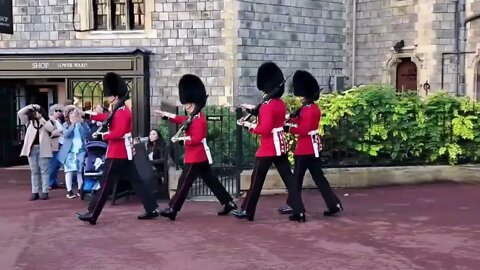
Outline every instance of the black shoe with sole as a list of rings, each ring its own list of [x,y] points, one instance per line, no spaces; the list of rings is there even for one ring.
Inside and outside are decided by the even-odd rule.
[[[338,205],[333,208],[329,209],[325,211],[324,212],[324,216],[335,216],[337,215],[344,210],[342,205],[340,204],[336,204]]]
[[[160,215],[164,217],[168,217],[170,220],[174,221],[176,218],[177,213],[174,209],[170,208],[167,208],[165,209],[161,211],[160,210]]]
[[[140,220],[149,220],[154,219],[160,216],[160,215],[157,210],[152,211],[154,212],[146,212],[141,215],[140,214],[137,218]]]
[[[91,225],[95,225],[96,224],[96,220],[94,218],[92,213],[88,212],[84,213],[76,213],[78,219],[85,222],[89,222]]]
[[[291,207],[287,206],[279,208],[278,207],[278,212],[281,214],[291,214],[293,213],[293,209]]]
[[[225,216],[227,215],[234,210],[236,210],[238,208],[236,204],[232,201],[226,204],[225,203],[223,210],[217,213],[220,216]]]

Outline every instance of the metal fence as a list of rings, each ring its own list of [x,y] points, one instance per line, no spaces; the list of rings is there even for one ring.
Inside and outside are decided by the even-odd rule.
[[[359,125],[345,118],[335,127],[326,127],[322,140],[323,148],[321,155],[324,167],[355,167],[434,164],[446,164],[449,160],[443,159],[428,163],[428,157],[422,156],[416,158],[408,157],[408,152],[413,150],[409,148],[415,147],[414,143],[402,141],[395,137],[387,144],[392,149],[386,149],[375,156],[370,155],[371,148],[378,142],[376,136],[365,136],[368,130],[375,122],[371,120]],[[211,150],[213,161],[212,168],[228,191],[233,196],[238,196],[240,192],[240,174],[242,170],[252,169],[255,159],[255,153],[258,146],[258,137],[251,134],[243,128],[236,125],[236,120],[243,116],[241,108],[212,106],[207,108],[203,111],[207,117],[208,127],[207,142]],[[452,139],[452,113],[445,113],[441,118],[443,124],[438,127],[441,131],[442,136],[434,137],[429,134],[424,134],[420,141],[424,140],[433,143],[438,139],[445,143]],[[197,179],[189,195],[190,197],[199,196],[213,196],[201,179]],[[183,147],[175,144],[175,165],[179,170],[183,165]],[[397,148],[405,150],[406,158],[392,158],[389,151]],[[289,137],[291,141],[292,153],[295,146],[293,137]],[[170,131],[170,138],[177,131],[174,126]],[[183,114],[176,108],[171,112]]]

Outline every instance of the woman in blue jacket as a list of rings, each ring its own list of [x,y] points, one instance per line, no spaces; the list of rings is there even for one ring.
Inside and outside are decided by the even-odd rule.
[[[57,159],[64,165],[65,178],[67,189],[67,198],[72,199],[76,197],[72,190],[73,175],[76,173],[76,177],[78,186],[78,191],[77,195],[80,196],[81,191],[81,187],[83,183],[83,167],[85,160],[86,152],[86,148],[85,146],[87,138],[90,132],[90,129],[86,123],[84,123],[82,118],[81,118],[79,109],[74,107],[66,108],[65,115],[65,123],[63,124],[64,136],[64,143],[58,153]]]

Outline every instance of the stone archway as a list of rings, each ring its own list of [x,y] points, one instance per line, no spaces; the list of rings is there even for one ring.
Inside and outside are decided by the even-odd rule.
[[[424,67],[423,66],[422,61],[416,54],[408,52],[405,53],[392,53],[388,59],[385,63],[384,67],[384,82],[392,85],[397,87],[397,73],[399,65],[406,61],[404,59],[408,59],[411,64],[403,64],[405,69],[409,65],[415,64],[416,69],[416,84],[414,88],[410,90],[418,90],[419,85],[418,82],[421,81],[421,71]],[[413,79],[411,84],[413,85]],[[407,87],[411,88],[414,86]]]
[[[397,64],[396,69],[396,76],[395,85],[398,92],[413,91],[417,90],[418,81],[417,72],[417,68],[416,63],[412,62],[410,58],[402,58],[400,63]]]

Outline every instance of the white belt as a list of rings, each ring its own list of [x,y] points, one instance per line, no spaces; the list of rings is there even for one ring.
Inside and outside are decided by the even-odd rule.
[[[282,139],[285,144],[286,142],[286,140],[284,131],[283,127],[279,127],[279,128],[272,128],[274,146],[275,146],[276,155],[279,156],[280,156],[282,155],[281,142]],[[280,137],[281,135],[282,137],[282,138]]]
[[[202,138],[202,143],[204,147],[205,151],[209,164],[212,164],[213,162],[213,160],[211,154],[210,149],[207,144],[206,142],[206,138],[204,138],[203,140]]]
[[[133,155],[132,146],[133,148],[132,139],[132,134],[130,133],[128,133],[123,136],[124,140],[124,143],[126,148],[127,156],[128,160],[132,160],[133,159]]]
[[[309,131],[308,134],[308,136],[309,134],[311,139],[314,151],[315,156],[317,159],[320,155],[319,151],[320,147],[320,139],[318,135],[319,133],[317,129],[315,130]]]

